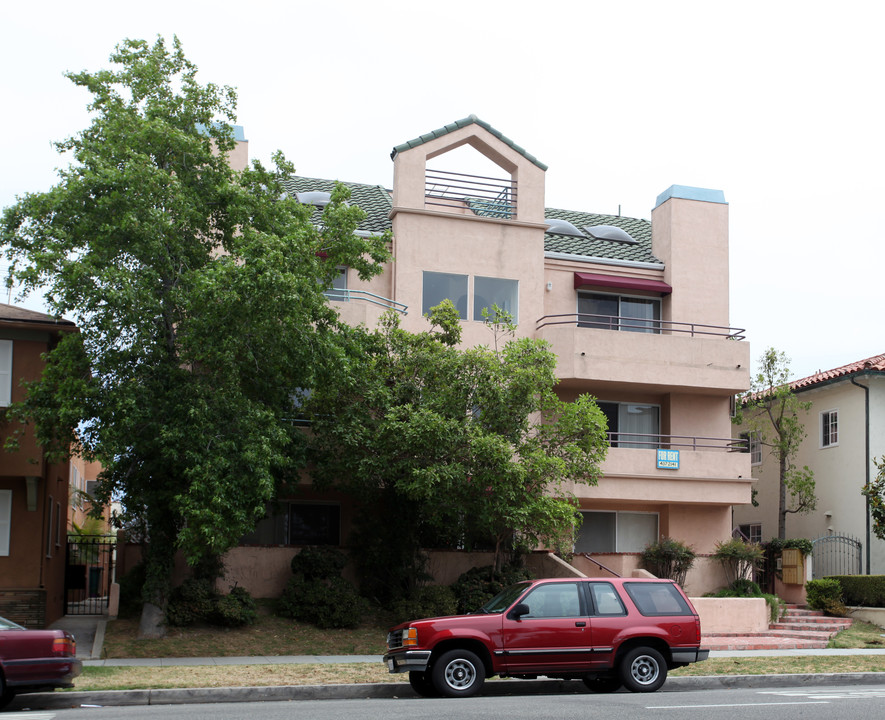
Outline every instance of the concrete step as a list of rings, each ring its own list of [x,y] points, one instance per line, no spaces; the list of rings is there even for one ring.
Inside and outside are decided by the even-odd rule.
[[[703,636],[701,647],[719,651],[764,650],[820,649],[826,649],[828,640],[789,637],[757,634],[752,635],[715,635]]]
[[[844,623],[822,622],[817,623],[801,622],[797,622],[790,620],[782,620],[779,622],[770,624],[770,630],[786,630],[804,632],[824,632],[834,634],[839,632],[849,627],[851,623]]]

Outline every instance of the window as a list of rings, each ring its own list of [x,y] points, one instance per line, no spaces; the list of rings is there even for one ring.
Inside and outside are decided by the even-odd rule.
[[[484,321],[482,310],[487,309],[490,313],[494,305],[510,314],[514,323],[518,323],[518,281],[505,279],[476,276],[474,280],[474,308],[473,319],[477,321]]]
[[[48,558],[52,557],[52,533],[53,511],[53,499],[50,495],[48,499],[46,530],[46,557]]]
[[[748,541],[752,543],[762,543],[762,523],[755,523],[753,524],[744,524],[739,526],[739,530]]]
[[[661,333],[661,302],[659,298],[651,298],[631,297],[600,293],[578,292],[578,301],[579,327],[649,333]]]
[[[626,614],[625,608],[617,592],[610,583],[591,583],[590,588],[596,614],[609,616]]]
[[[289,507],[289,544],[298,545],[340,545],[340,505],[334,504],[292,503]]]
[[[541,618],[574,617],[581,616],[580,589],[577,583],[551,583],[538,586],[533,590],[521,601],[529,606],[529,613],[523,618]]]
[[[12,374],[13,340],[8,340],[0,339],[0,407],[6,407],[11,404],[12,394]]]
[[[333,279],[331,287],[326,290],[324,294],[331,300],[340,301],[349,301],[349,295],[347,291],[347,267],[338,267],[339,274]]]
[[[821,413],[821,447],[830,447],[838,444],[838,410],[829,410]]]
[[[4,489],[0,491],[0,556],[9,556],[10,552],[10,538],[11,522],[12,500],[12,490]]]
[[[612,447],[633,448],[654,448],[659,444],[660,426],[660,406],[643,404],[608,402],[600,401],[598,405],[607,418],[610,443]]]
[[[468,275],[430,272],[423,272],[423,281],[422,315],[428,314],[431,308],[436,306],[445,299],[451,300],[459,314],[460,319],[467,319]]]
[[[603,553],[626,552],[641,552],[648,544],[658,540],[658,513],[637,512],[582,511],[583,522],[579,530],[574,552]]]
[[[642,615],[647,616],[692,615],[692,611],[674,584],[668,583],[628,583],[625,586],[626,591]]]
[[[748,452],[751,456],[751,465],[760,465],[762,462],[762,445],[758,432],[745,432],[740,434],[740,438],[746,442],[746,449],[742,452]]]

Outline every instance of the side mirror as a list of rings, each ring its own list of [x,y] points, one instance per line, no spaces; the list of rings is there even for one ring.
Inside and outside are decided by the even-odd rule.
[[[518,621],[521,617],[530,613],[530,609],[528,605],[524,603],[519,603],[511,609],[509,614],[509,618]]]

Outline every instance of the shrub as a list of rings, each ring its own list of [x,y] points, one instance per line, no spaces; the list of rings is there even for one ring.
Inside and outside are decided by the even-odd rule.
[[[278,603],[277,610],[278,614],[315,625],[320,628],[355,628],[359,626],[369,609],[367,601],[359,595],[353,585],[339,576],[322,580],[306,580],[297,575],[289,580]]]
[[[466,613],[476,610],[506,587],[520,581],[532,579],[532,574],[525,567],[505,566],[499,573],[491,566],[470,569],[461,575],[451,587],[457,601],[457,613]]]
[[[394,602],[390,608],[397,622],[402,622],[413,619],[451,615],[457,613],[457,600],[451,586],[427,585],[418,588],[412,597],[402,599]]]
[[[670,538],[664,538],[658,542],[647,545],[641,555],[641,566],[657,577],[671,579],[680,585],[684,585],[686,575],[695,562],[696,554],[691,547],[677,540]]]
[[[226,627],[238,627],[254,623],[257,617],[254,598],[243,588],[233,587],[228,595],[218,593],[209,580],[191,578],[172,591],[166,612],[166,621],[169,625],[182,627],[203,623]]]
[[[143,603],[142,592],[145,580],[145,567],[143,563],[138,563],[119,579],[120,592],[119,599],[119,616],[126,617],[137,614],[140,610]]]
[[[867,576],[857,575],[832,577],[839,582],[842,590],[843,601],[846,605],[872,607],[885,607],[885,575],[871,575]]]
[[[842,597],[842,587],[839,580],[832,578],[825,578],[809,581],[806,586],[808,608],[822,610],[830,615],[845,616],[847,612]]]
[[[717,543],[715,551],[712,557],[721,564],[725,572],[727,581],[730,585],[740,579],[751,579],[754,570],[758,568],[764,559],[764,551],[761,545],[744,541],[739,539],[732,539],[727,541]]]
[[[257,618],[256,605],[255,601],[249,593],[243,588],[235,586],[230,591],[228,595],[222,595],[216,598],[212,614],[212,623],[224,627],[239,627],[254,624]]]
[[[345,554],[335,548],[319,546],[321,547],[306,547],[293,557],[290,566],[294,575],[300,575],[306,580],[319,580],[339,577],[347,563],[347,558]]]

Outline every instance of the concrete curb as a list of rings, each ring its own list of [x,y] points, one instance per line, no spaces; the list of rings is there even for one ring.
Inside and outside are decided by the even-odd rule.
[[[285,686],[219,688],[199,688],[39,693],[17,696],[8,709],[60,709],[85,706],[110,706],[317,700],[387,698],[418,698],[408,683],[374,683],[353,685]],[[816,687],[839,685],[872,685],[885,684],[885,673],[834,673],[828,674],[749,675],[677,677],[668,679],[661,691],[669,692],[740,688]],[[581,681],[537,680],[492,680],[483,687],[482,696],[530,695],[535,694],[590,694]]]

